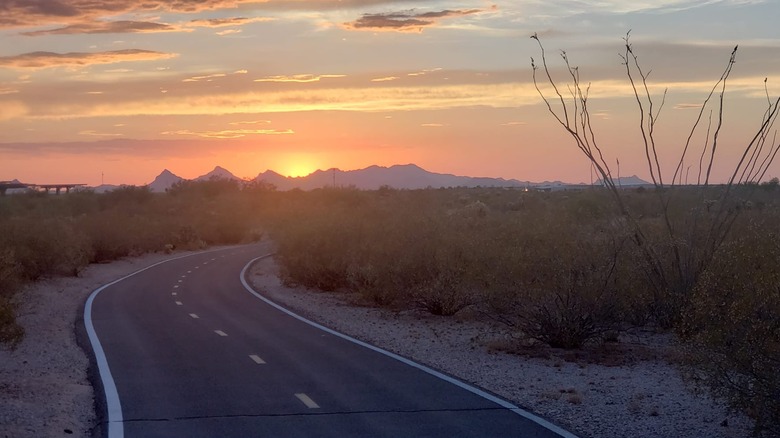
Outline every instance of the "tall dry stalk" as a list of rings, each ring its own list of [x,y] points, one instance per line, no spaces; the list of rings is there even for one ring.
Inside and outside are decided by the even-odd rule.
[[[649,73],[644,71],[631,43],[630,32],[624,38],[624,52],[620,56],[637,105],[642,146],[648,169],[662,214],[664,236],[661,242],[650,238],[651,230],[630,211],[623,191],[615,179],[595,134],[589,107],[590,84],[583,85],[578,67],[572,66],[565,51],[560,52],[569,80],[562,86],[553,78],[547,60],[545,48],[536,34],[531,37],[539,44],[541,67],[531,58],[534,85],[550,113],[570,136],[598,174],[605,188],[610,192],[618,210],[630,228],[645,264],[645,273],[654,293],[654,304],[660,324],[671,324],[680,308],[685,305],[697,280],[710,264],[716,252],[730,235],[733,226],[742,211],[740,203],[752,195],[752,190],[765,175],[780,149],[774,128],[779,112],[780,98],[772,102],[767,91],[767,108],[755,133],[744,147],[725,184],[714,185],[711,180],[723,122],[724,95],[736,59],[737,47],[733,50],[726,67],[705,99],[683,147],[669,183],[664,182],[665,171],[662,167],[655,135],[656,127],[668,93],[665,89],[659,104],[652,94],[648,82]],[[671,207],[683,182],[683,170],[698,165],[697,190],[698,204],[681,220],[672,214]],[[710,109],[704,143],[691,165],[686,166],[694,149],[693,138],[701,126],[708,108]],[[546,94],[539,85],[538,74],[541,69],[552,93]],[[749,188],[739,200],[735,194],[735,186],[745,186]],[[714,200],[707,200],[714,194],[718,197]]]

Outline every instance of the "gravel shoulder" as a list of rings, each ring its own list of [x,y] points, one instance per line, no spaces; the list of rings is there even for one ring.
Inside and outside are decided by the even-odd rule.
[[[82,324],[84,303],[91,292],[102,285],[160,261],[185,254],[166,255],[158,253],[102,264],[90,265],[77,277],[63,277],[44,280],[31,285],[21,292],[18,322],[24,327],[26,334],[21,344],[13,351],[0,347],[0,437],[17,438],[38,438],[72,436],[89,437],[96,425],[94,390],[88,378],[89,358],[76,341],[76,324]]]
[[[743,416],[728,414],[725,407],[703,394],[695,394],[685,385],[677,368],[662,358],[669,341],[658,336],[637,335],[625,352],[635,358],[625,365],[608,366],[583,359],[570,362],[553,353],[549,358],[504,353],[499,346],[506,344],[508,333],[502,326],[475,315],[463,314],[452,317],[439,317],[421,312],[398,312],[355,305],[355,297],[347,293],[325,293],[298,287],[286,287],[279,281],[277,265],[270,257],[255,264],[251,272],[252,285],[267,297],[318,323],[447,373],[494,393],[551,421],[582,437],[620,438],[624,437],[713,438],[750,437],[752,424]],[[535,355],[548,356],[537,351]]]
[[[685,385],[676,369],[662,360],[653,359],[634,361],[631,365],[611,366],[508,354],[499,349],[507,334],[497,325],[471,315],[443,318],[416,312],[397,312],[358,306],[350,294],[330,294],[282,286],[274,260],[269,258],[255,264],[250,277],[256,289],[272,299],[319,323],[440,370],[499,395],[584,437],[750,437],[750,424],[744,417],[727,414],[724,407],[701,395],[694,395]],[[152,264],[184,253],[172,255],[155,254],[89,267],[78,277],[48,279],[30,286],[24,291],[19,320],[26,332],[25,339],[15,351],[0,348],[0,437],[31,438],[74,436],[89,436],[96,425],[95,394],[88,377],[89,359],[76,340],[76,326],[81,319],[85,300],[97,287]]]

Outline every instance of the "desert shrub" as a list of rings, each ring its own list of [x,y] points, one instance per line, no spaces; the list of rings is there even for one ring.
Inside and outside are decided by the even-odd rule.
[[[625,234],[619,239],[611,234],[613,228],[626,232],[601,193],[595,192],[556,194],[527,193],[497,189],[471,189],[396,191],[386,189],[373,192],[338,191],[332,190],[295,195],[301,201],[288,211],[288,220],[279,222],[273,229],[284,278],[289,282],[327,290],[348,288],[359,293],[366,302],[384,306],[423,309],[436,315],[451,315],[468,306],[479,306],[498,319],[517,326],[523,325],[538,338],[557,345],[578,345],[606,330],[614,329],[619,313],[625,313],[631,293],[626,293],[638,279],[621,259]],[[518,203],[535,208],[507,208]]]
[[[241,188],[241,184],[236,180],[220,178],[211,178],[213,179],[199,181],[183,180],[176,183],[168,190],[167,194],[171,197],[188,197],[194,199],[211,199],[231,193],[237,193]]]
[[[299,218],[293,222],[286,223],[281,231],[277,229],[277,236],[280,236],[277,249],[277,255],[281,263],[281,277],[287,284],[298,284],[327,291],[334,291],[347,285],[347,280],[352,248],[351,241],[356,238],[353,228],[346,221],[350,220],[349,215],[332,212],[328,213],[321,212],[319,215]]]
[[[757,431],[767,431],[780,436],[780,329],[780,267],[777,262],[780,257],[780,237],[763,233],[761,228],[754,230],[723,246],[695,289],[691,304],[684,320],[688,354],[688,372],[695,382],[728,401],[731,407],[743,411],[755,419]]]
[[[24,328],[19,325],[16,320],[15,307],[14,303],[11,299],[4,297],[0,297],[0,344],[4,344],[14,348],[20,343],[24,335]]]
[[[90,248],[85,236],[74,227],[71,221],[66,219],[51,218],[32,221],[17,219],[12,219],[3,222],[2,226],[4,233],[0,238],[0,245],[13,249],[14,258],[19,267],[19,274],[23,280],[33,281],[45,276],[60,275],[77,275],[80,270],[88,264],[90,256]]]
[[[271,203],[277,201],[276,194],[267,187],[256,187],[241,192],[238,182],[212,181],[183,183],[167,194],[154,194],[144,187],[125,187],[103,194],[81,191],[59,196],[34,193],[0,197],[0,342],[13,342],[21,337],[21,331],[14,321],[14,304],[25,298],[19,291],[22,284],[53,275],[75,275],[90,262],[103,262],[148,252],[170,250],[175,247],[197,249],[209,244],[230,244],[259,239],[262,235],[259,212],[269,210]]]
[[[123,186],[107,192],[103,194],[98,198],[100,207],[104,210],[113,209],[120,209],[126,215],[142,214],[146,212],[146,206],[152,202],[156,196],[147,186],[137,187],[139,186]]]
[[[529,221],[515,231],[516,239],[509,253],[495,265],[501,270],[494,275],[502,280],[494,282],[488,297],[487,305],[497,318],[518,329],[526,336],[554,347],[577,348],[588,342],[620,328],[625,316],[631,288],[636,279],[629,268],[622,264],[627,237],[624,230],[614,225],[598,227],[593,223],[580,224],[559,213],[551,216],[538,214],[535,222]]]
[[[382,220],[363,232],[368,238],[363,240],[350,267],[349,286],[361,293],[367,300],[379,304],[420,308],[436,315],[451,315],[476,302],[478,289],[481,284],[479,261],[479,254],[474,247],[474,242],[480,238],[477,230],[466,230],[459,222],[463,219],[443,216],[433,217],[420,216],[396,211],[383,215]]]
[[[14,257],[14,252],[12,248],[0,246],[0,344],[9,344],[12,348],[20,342],[24,332],[22,327],[17,324],[15,318],[15,308],[13,299],[18,290],[21,281],[19,273],[19,267]]]

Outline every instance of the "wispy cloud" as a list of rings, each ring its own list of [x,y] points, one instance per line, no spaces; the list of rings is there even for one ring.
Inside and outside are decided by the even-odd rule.
[[[192,30],[164,23],[137,21],[92,21],[90,22],[80,23],[53,29],[24,32],[21,35],[30,36],[59,35],[78,34],[103,34],[126,33],[149,33],[172,32],[188,32]]]
[[[439,123],[425,123],[420,125],[420,126],[425,127],[443,127],[446,125]]]
[[[79,132],[79,135],[93,136],[100,137],[120,137],[124,135],[125,134],[117,133],[103,133],[92,130],[85,130]]]
[[[9,120],[15,119],[23,117],[28,114],[29,110],[27,106],[23,103],[18,101],[4,101],[0,107],[0,121]]]
[[[411,77],[418,76],[422,76],[435,72],[442,70],[442,68],[435,68],[431,69],[426,69],[416,72],[408,73],[407,76],[413,76]]]
[[[399,77],[395,76],[387,76],[389,77],[384,77],[371,79],[372,82],[384,82],[393,81],[399,79]]]
[[[465,16],[485,12],[485,9],[462,9],[458,10],[447,10],[418,13],[414,10],[388,13],[366,14],[354,21],[350,22],[344,23],[343,28],[351,30],[385,31],[408,32],[422,32],[423,28],[434,26],[442,19]]]
[[[155,0],[115,0],[105,1],[83,0],[12,0],[3,2],[0,17],[0,27],[13,27],[36,26],[65,23],[70,25],[94,21],[100,18],[117,16],[131,12],[158,12],[162,11],[188,13],[193,13],[211,10],[234,8],[241,4],[256,3],[257,0]]]
[[[253,121],[241,121],[231,122],[228,124],[234,126],[247,125],[265,124],[269,124],[272,122],[269,120],[257,120]]]
[[[200,19],[190,21],[186,26],[197,27],[219,28],[222,27],[234,27],[241,26],[252,23],[273,21],[277,19],[270,17],[254,17],[250,18],[244,17],[234,17],[232,18]]]
[[[104,64],[132,61],[148,61],[173,58],[177,54],[135,49],[113,51],[85,53],[81,52],[60,53],[48,52],[34,52],[11,56],[0,57],[0,67],[23,69],[39,69],[68,66],[68,67]]]
[[[221,36],[227,36],[229,35],[241,33],[243,31],[240,29],[227,29],[225,30],[216,32],[216,35]]]
[[[254,82],[286,82],[301,83],[318,82],[322,79],[337,78],[342,78],[347,75],[333,74],[318,75],[308,74],[299,74],[297,75],[292,75],[288,76],[284,75],[263,77],[265,78],[254,79]]]
[[[207,81],[207,82],[211,81],[216,78],[220,78],[228,76],[227,75],[223,73],[219,73],[215,74],[205,75],[200,76],[196,76],[188,78],[181,80],[184,82],[192,82]]]
[[[250,135],[289,135],[294,134],[294,131],[290,129],[283,130],[267,129],[261,130],[240,129],[236,130],[206,131],[199,131],[183,130],[162,132],[163,135],[180,135],[195,136],[203,138],[215,138],[224,139],[241,138]]]
[[[19,90],[12,88],[4,87],[0,87],[0,95],[14,94],[19,92]]]

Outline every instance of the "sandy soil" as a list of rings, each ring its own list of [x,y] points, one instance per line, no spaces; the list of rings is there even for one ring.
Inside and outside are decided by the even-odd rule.
[[[675,368],[652,354],[638,354],[639,359],[620,366],[604,366],[583,360],[568,362],[553,352],[532,352],[532,357],[502,353],[507,334],[500,326],[467,314],[452,318],[440,318],[416,312],[396,312],[357,306],[349,294],[328,294],[281,286],[273,259],[267,259],[254,266],[252,278],[256,288],[275,300],[320,323],[443,371],[502,396],[585,437],[749,437],[749,424],[744,418],[726,414],[724,408],[703,396],[696,396],[687,389]],[[101,285],[171,256],[161,253],[89,267],[79,277],[50,279],[31,286],[25,291],[19,319],[27,335],[16,351],[0,350],[0,437],[34,437],[89,436],[96,423],[93,389],[88,379],[89,360],[76,341],[75,328],[80,322],[85,300],[93,290]],[[638,337],[630,353],[656,348]],[[719,425],[728,418],[728,427]]]

